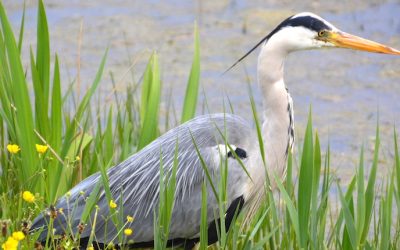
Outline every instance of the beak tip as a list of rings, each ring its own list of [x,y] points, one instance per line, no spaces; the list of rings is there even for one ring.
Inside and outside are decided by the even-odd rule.
[[[395,49],[393,51],[395,55],[400,55],[400,51]]]
[[[396,49],[389,47],[387,49],[389,52],[390,50],[390,54],[395,55],[400,55],[400,51]]]

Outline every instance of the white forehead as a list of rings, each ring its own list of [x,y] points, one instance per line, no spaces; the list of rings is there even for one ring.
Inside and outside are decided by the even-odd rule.
[[[309,12],[302,12],[300,13],[299,13],[291,17],[291,19],[294,19],[298,17],[308,16],[319,20],[324,23],[328,26],[332,28],[332,30],[336,31],[337,30],[338,30],[335,26],[321,17],[313,13]]]

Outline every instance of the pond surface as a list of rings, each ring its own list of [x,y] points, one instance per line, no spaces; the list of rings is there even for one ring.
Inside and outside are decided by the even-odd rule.
[[[257,52],[250,56],[242,63],[225,75],[220,74],[285,18],[298,12],[311,11],[323,17],[344,31],[400,48],[400,3],[395,1],[384,2],[375,0],[351,2],[342,0],[324,4],[317,1],[263,1],[259,0],[251,1],[186,1],[182,0],[156,1],[125,1],[105,0],[101,1],[57,0],[45,0],[50,30],[52,51],[58,53],[61,59],[63,80],[65,85],[77,78],[77,59],[80,54],[80,77],[83,88],[91,83],[106,47],[110,48],[106,72],[100,91],[107,94],[112,88],[108,72],[114,72],[118,85],[117,90],[123,91],[128,82],[138,81],[152,50],[159,52],[165,96],[171,90],[179,114],[193,54],[193,21],[198,20],[201,39],[201,86],[206,96],[210,112],[221,112],[223,108],[223,97],[229,96],[237,114],[252,120],[247,90],[247,70],[260,112],[261,108],[261,97],[257,90],[256,77],[256,66]],[[346,179],[354,172],[360,148],[363,143],[368,151],[373,147],[378,112],[382,135],[382,162],[391,167],[393,147],[393,126],[400,130],[400,57],[364,53],[347,50],[301,51],[289,56],[286,66],[285,78],[294,102],[298,139],[302,137],[309,108],[312,104],[314,128],[318,130],[324,151],[329,141],[333,155],[332,163],[339,176]],[[36,1],[27,1],[25,45],[23,52],[27,60],[30,45],[35,45],[36,21]],[[13,25],[18,29],[22,11],[23,1],[3,0]],[[79,54],[78,48],[81,24],[82,28],[82,46]],[[134,63],[132,73],[125,74],[130,67],[130,62]],[[201,93],[199,113],[205,97]]]

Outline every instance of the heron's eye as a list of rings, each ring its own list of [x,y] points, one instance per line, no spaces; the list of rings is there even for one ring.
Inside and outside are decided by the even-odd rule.
[[[320,37],[324,37],[326,35],[326,31],[325,30],[321,30],[318,32],[318,36]]]

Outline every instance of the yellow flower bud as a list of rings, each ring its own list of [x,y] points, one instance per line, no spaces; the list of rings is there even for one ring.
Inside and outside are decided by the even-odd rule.
[[[8,144],[7,147],[7,151],[8,149],[9,153],[14,154],[18,153],[21,149],[20,148],[17,144]]]
[[[47,151],[48,147],[49,146],[45,145],[36,144],[36,149],[39,154],[43,154]]]
[[[133,223],[134,218],[131,216],[127,216],[127,221],[131,223],[132,221]]]
[[[124,234],[128,236],[130,236],[133,232],[133,230],[129,228],[127,228],[124,230]]]
[[[35,196],[29,191],[24,191],[22,195],[22,197],[25,201],[29,203],[33,203],[35,200]]]
[[[7,250],[16,250],[18,246],[18,241],[14,239],[14,238],[10,236],[5,243],[2,244],[2,249]]]
[[[111,200],[109,203],[109,207],[113,209],[117,208],[117,204],[113,201],[115,200]]]
[[[25,234],[21,231],[16,231],[18,232],[14,232],[13,231],[12,236],[15,240],[20,241],[24,239],[25,238]]]

